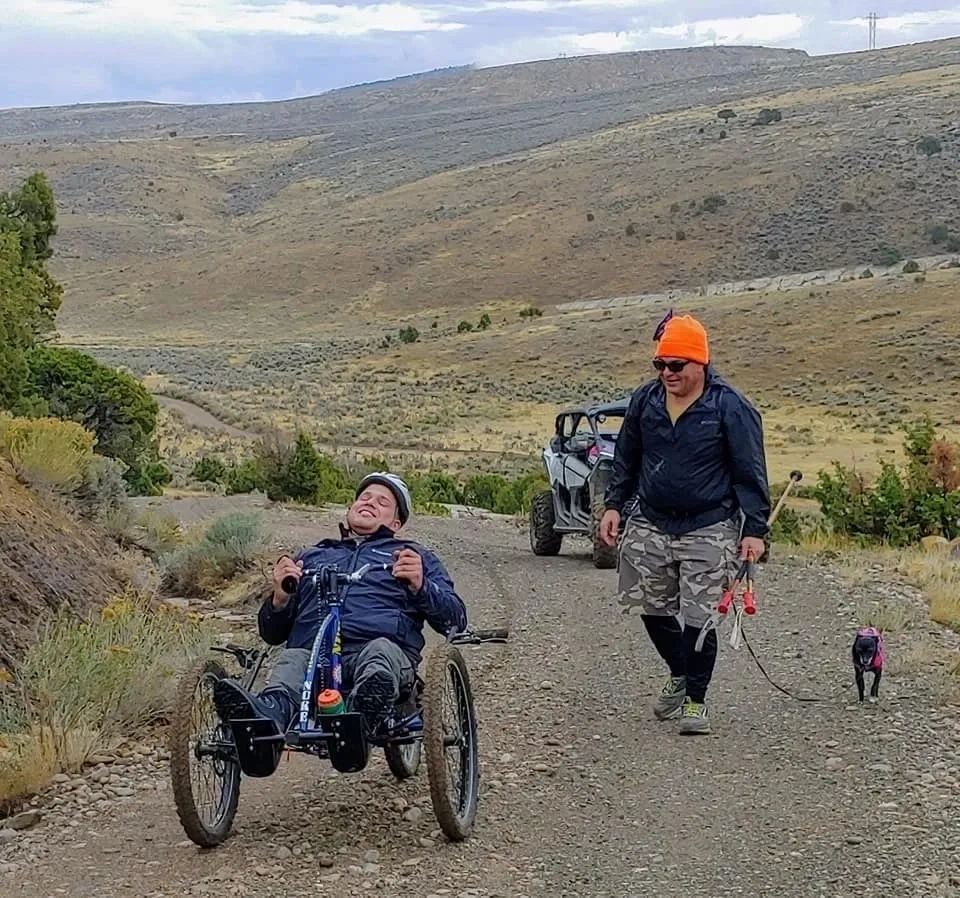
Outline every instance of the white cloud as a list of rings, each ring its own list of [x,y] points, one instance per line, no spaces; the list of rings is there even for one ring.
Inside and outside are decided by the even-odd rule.
[[[569,11],[588,9],[628,9],[638,12],[643,10],[668,6],[673,0],[482,0],[477,3],[468,5],[454,4],[447,8],[459,12],[486,12],[490,11],[517,12],[546,12]]]
[[[214,102],[236,97],[278,99],[453,65],[486,66],[565,56],[686,46],[745,44],[799,48],[813,54],[865,50],[868,6],[859,0],[737,0],[736,4],[714,0],[0,0],[0,108],[128,99],[179,99],[192,102]],[[898,0],[879,6],[878,45],[887,46],[960,34],[960,0]]]
[[[903,13],[895,15],[889,15],[877,18],[877,30],[901,33],[916,31],[931,28],[941,28],[953,26],[960,26],[960,8],[954,8]],[[831,20],[831,25],[858,26],[866,29],[868,25],[867,16],[842,20]]]
[[[778,43],[800,34],[805,24],[805,19],[793,13],[759,15],[740,18],[726,18],[705,20],[665,27],[656,27],[649,29],[652,34],[682,39],[691,44],[701,44],[715,41],[722,44],[753,44]]]
[[[308,36],[355,37],[377,32],[456,31],[466,26],[446,20],[442,9],[394,2],[365,6],[354,4],[314,4],[298,0],[259,5],[233,0],[98,0],[92,3],[81,0],[6,0],[0,7],[0,24],[52,27],[63,30],[143,32],[148,31],[206,32]]]

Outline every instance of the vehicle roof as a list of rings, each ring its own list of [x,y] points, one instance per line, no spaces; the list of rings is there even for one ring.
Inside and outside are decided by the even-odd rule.
[[[585,414],[589,417],[593,417],[601,414],[625,414],[630,402],[630,395],[619,399],[607,402],[586,404],[564,408],[557,413],[558,415],[577,414]]]

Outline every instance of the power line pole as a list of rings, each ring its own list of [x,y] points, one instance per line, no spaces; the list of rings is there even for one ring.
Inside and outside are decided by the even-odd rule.
[[[876,50],[876,43],[877,21],[878,16],[876,12],[871,12],[868,17],[869,27],[869,50]]]

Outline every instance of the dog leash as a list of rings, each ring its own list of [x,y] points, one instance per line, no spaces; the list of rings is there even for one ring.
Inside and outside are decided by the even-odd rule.
[[[754,584],[754,562],[750,554],[741,565],[733,582],[724,592],[720,602],[699,635],[695,645],[695,651],[700,652],[707,634],[712,629],[719,631],[719,626],[732,607],[733,613],[729,643],[735,651],[744,645],[763,676],[776,690],[799,702],[828,702],[842,694],[855,685],[854,681],[825,696],[801,696],[778,684],[768,673],[747,638],[742,626],[742,614],[754,615],[756,611]],[[736,591],[741,584],[745,586],[742,606],[736,602]]]
[[[741,631],[741,638],[750,655],[763,676],[775,689],[799,702],[824,702],[831,701],[838,696],[849,690],[855,684],[855,680],[826,696],[803,696],[797,695],[774,681],[767,672],[746,637]]]

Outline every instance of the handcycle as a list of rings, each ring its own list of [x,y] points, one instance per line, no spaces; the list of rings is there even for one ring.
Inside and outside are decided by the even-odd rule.
[[[477,722],[469,672],[458,645],[507,642],[508,629],[452,631],[428,653],[423,678],[417,673],[411,693],[401,697],[381,727],[367,734],[360,713],[348,711],[338,697],[342,686],[340,618],[344,586],[360,581],[371,569],[388,570],[393,564],[365,565],[349,574],[328,565],[303,570],[300,582],[318,590],[318,599],[326,614],[314,640],[297,712],[285,735],[277,735],[268,722],[258,719],[220,720],[212,701],[213,682],[229,675],[219,661],[209,658],[199,660],[183,673],[178,685],[171,719],[169,753],[172,790],[179,820],[188,838],[200,847],[214,847],[228,838],[238,806],[241,774],[257,778],[274,774],[284,749],[328,759],[341,774],[365,770],[373,747],[382,747],[390,772],[400,781],[416,775],[421,763],[421,747],[425,749],[431,801],[440,828],[451,841],[463,841],[471,836],[479,797]],[[233,656],[243,672],[235,678],[249,691],[275,647],[248,647],[229,644],[211,649]],[[209,812],[195,789],[192,768],[209,762],[216,793]],[[452,735],[444,728],[445,686],[452,684],[456,719]],[[198,692],[206,687],[212,722],[194,724]],[[459,774],[453,777],[444,757],[449,749],[457,749],[460,763]],[[295,593],[299,585],[293,577],[281,585],[286,593]]]

